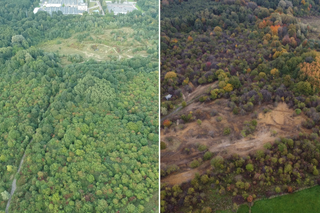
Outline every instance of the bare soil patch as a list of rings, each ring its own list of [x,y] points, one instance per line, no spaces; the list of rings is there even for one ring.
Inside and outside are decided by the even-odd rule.
[[[311,16],[307,17],[304,17],[299,19],[301,22],[310,26],[311,31],[308,36],[309,39],[317,39],[319,38],[320,30],[320,16]]]
[[[229,107],[227,107],[227,100],[219,100],[209,103],[202,103],[196,102],[191,104],[177,113],[176,118],[180,118],[181,114],[186,114],[192,111],[193,115],[200,115],[202,122],[200,126],[196,121],[182,124],[181,120],[167,130],[161,132],[161,140],[167,144],[167,149],[161,151],[161,164],[166,166],[171,165],[176,165],[180,168],[179,173],[171,174],[160,181],[164,182],[177,184],[191,180],[196,171],[203,174],[210,165],[209,161],[205,162],[205,166],[201,166],[196,169],[191,170],[189,165],[191,161],[202,157],[205,151],[200,152],[197,148],[199,144],[207,146],[207,151],[227,157],[233,154],[238,154],[241,156],[245,156],[260,149],[268,142],[273,143],[276,138],[283,137],[290,137],[296,135],[301,131],[307,132],[311,130],[301,128],[301,122],[305,120],[306,116],[302,114],[296,117],[293,109],[289,109],[285,103],[279,103],[277,107],[270,105],[259,106],[254,109],[259,113],[256,119],[258,123],[256,130],[253,135],[244,138],[240,133],[243,128],[244,121],[252,121],[251,114],[245,115],[234,115]],[[231,134],[227,136],[223,135],[223,130],[227,127],[231,128]],[[213,117],[209,114],[213,109],[219,113]],[[263,112],[263,108],[268,108],[271,110],[266,113]],[[221,122],[216,121],[218,116],[222,118]],[[191,151],[186,153],[186,148]]]

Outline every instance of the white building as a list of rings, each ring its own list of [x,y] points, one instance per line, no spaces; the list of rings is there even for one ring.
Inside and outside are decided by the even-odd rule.
[[[84,14],[82,13],[88,11],[88,5],[83,1],[85,0],[40,0],[40,7],[34,9],[34,14],[40,11],[45,11],[49,13],[51,16],[52,12],[56,12],[60,11],[64,14],[68,15],[69,14]]]

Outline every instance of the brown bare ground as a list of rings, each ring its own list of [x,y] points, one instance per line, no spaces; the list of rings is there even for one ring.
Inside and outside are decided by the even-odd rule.
[[[310,25],[311,31],[308,36],[309,39],[317,39],[319,38],[320,28],[320,16],[311,16],[307,17],[304,17],[299,19],[302,23]]]
[[[186,114],[192,111],[194,116],[199,111],[203,117],[201,126],[195,121],[170,127],[168,131],[161,131],[161,141],[165,142],[168,148],[161,151],[161,164],[162,169],[168,165],[176,165],[180,167],[179,171],[164,178],[160,181],[172,184],[178,184],[189,181],[193,178],[196,172],[203,173],[210,165],[208,161],[196,169],[190,169],[189,164],[195,159],[202,158],[204,152],[198,151],[197,146],[200,144],[206,145],[209,151],[223,156],[227,157],[235,153],[241,156],[245,156],[260,149],[263,149],[263,145],[269,142],[273,143],[276,138],[296,135],[301,131],[309,132],[302,128],[300,123],[307,118],[303,115],[295,116],[294,110],[289,108],[285,103],[279,103],[277,107],[270,105],[263,105],[272,111],[263,114],[262,106],[254,108],[258,113],[257,120],[258,124],[255,132],[252,136],[244,138],[240,135],[244,121],[252,121],[251,114],[243,116],[239,115],[233,115],[231,109],[226,106],[228,100],[219,100],[217,105],[217,101],[206,104],[197,102],[191,104],[177,113],[176,117],[180,117],[182,114]],[[223,136],[223,131],[225,127],[230,127],[232,133],[228,136]],[[211,118],[210,113],[213,109],[217,110],[219,114]],[[221,116],[223,121],[219,122],[216,121],[216,116]],[[214,138],[208,135],[209,131],[214,131]],[[186,155],[185,148],[189,149],[190,153]]]
[[[217,82],[214,82],[214,83],[203,85],[198,86],[192,93],[190,93],[183,91],[183,95],[184,101],[188,102],[189,101],[195,98],[200,95],[205,93],[211,88],[212,88],[217,85]]]

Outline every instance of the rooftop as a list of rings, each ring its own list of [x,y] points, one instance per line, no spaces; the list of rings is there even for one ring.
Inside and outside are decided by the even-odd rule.
[[[45,11],[49,13],[51,16],[53,12],[57,12],[60,11],[64,14],[79,14],[84,12],[86,11],[80,10],[79,11],[77,7],[47,7],[45,8],[41,8],[36,12],[41,11]]]
[[[111,3],[107,2],[107,8],[109,12],[113,11],[115,15],[116,14],[121,13],[127,14],[125,13],[130,12],[137,9],[133,4],[123,4]]]
[[[47,4],[59,4],[72,5],[76,5],[84,3],[84,1],[82,0],[43,0],[42,3],[47,2]]]

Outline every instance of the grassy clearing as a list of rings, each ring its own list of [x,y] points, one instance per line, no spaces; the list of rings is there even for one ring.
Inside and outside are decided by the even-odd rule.
[[[248,213],[249,211],[249,207],[245,204],[243,205],[241,205],[238,210],[237,213]]]
[[[297,192],[292,194],[287,195],[278,197],[268,200],[268,199],[255,202],[255,203],[251,209],[251,213],[302,213],[300,212],[307,213],[312,213],[319,212],[320,206],[320,186],[315,186],[315,187]],[[249,208],[243,205],[239,208],[238,213],[249,213]]]
[[[131,58],[135,56],[147,57],[148,53],[144,50],[140,50],[135,52],[135,48],[140,48],[146,46],[151,46],[151,44],[149,45],[144,44],[132,39],[134,30],[130,28],[120,28],[122,29],[111,30],[113,29],[104,30],[99,33],[93,32],[82,41],[80,42],[77,38],[78,35],[84,33],[78,33],[67,39],[59,38],[43,43],[37,46],[48,52],[56,52],[63,56],[63,55],[78,54],[87,59],[92,58],[99,61],[105,60],[116,59]],[[116,39],[114,35],[110,33],[113,31],[118,31],[118,36]]]
[[[97,6],[97,3],[93,2],[89,2],[88,8],[89,6],[89,8],[92,7]]]

